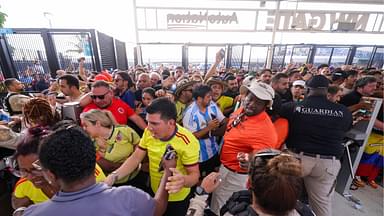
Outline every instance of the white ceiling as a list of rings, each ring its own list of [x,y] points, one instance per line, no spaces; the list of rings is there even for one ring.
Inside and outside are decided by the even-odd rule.
[[[384,6],[384,0],[297,0],[298,1],[301,2],[312,2],[325,3],[329,2],[330,3],[342,3],[359,4],[383,4]],[[281,1],[285,1],[296,2],[296,1],[296,0],[279,0]],[[264,0],[267,1],[279,1],[277,0]]]

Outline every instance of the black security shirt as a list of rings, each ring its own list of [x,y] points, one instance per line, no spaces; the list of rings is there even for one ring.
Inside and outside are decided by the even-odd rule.
[[[344,105],[348,107],[359,103],[362,97],[362,95],[355,90],[353,90],[353,91],[347,94],[341,98],[339,103]]]
[[[281,116],[287,118],[289,122],[289,134],[286,143],[288,148],[307,153],[335,156],[338,158],[342,157],[344,147],[342,145],[345,134],[351,127],[352,123],[352,113],[343,105],[334,103],[330,101],[324,96],[310,96],[300,102],[296,103],[294,102],[283,104],[280,112]]]

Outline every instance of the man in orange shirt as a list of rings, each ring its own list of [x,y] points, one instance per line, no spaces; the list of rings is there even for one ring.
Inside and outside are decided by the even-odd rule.
[[[235,111],[230,118],[224,138],[224,143],[222,148],[220,173],[222,181],[218,188],[214,191],[211,203],[211,208],[214,213],[219,215],[220,208],[224,205],[228,198],[235,192],[246,189],[246,185],[248,170],[240,167],[238,156],[239,153],[247,153],[252,154],[263,149],[270,148],[278,148],[277,141],[277,134],[274,126],[269,116],[264,110],[272,105],[274,94],[274,90],[267,84],[254,81],[248,86],[241,86],[240,91],[243,92],[247,91],[246,96],[241,108]]]

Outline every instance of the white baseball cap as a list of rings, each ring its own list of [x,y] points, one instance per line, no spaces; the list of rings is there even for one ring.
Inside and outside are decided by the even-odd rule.
[[[253,94],[258,98],[262,100],[272,101],[275,95],[274,89],[269,85],[265,83],[259,82],[258,82],[254,80],[254,81],[251,82],[250,85],[243,85],[240,87],[240,91],[242,92],[249,91]]]
[[[292,85],[295,86],[301,86],[305,87],[305,81],[303,80],[298,80],[294,81]]]

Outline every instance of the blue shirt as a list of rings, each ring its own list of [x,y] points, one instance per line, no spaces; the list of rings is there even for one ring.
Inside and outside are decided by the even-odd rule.
[[[155,201],[146,193],[140,190],[130,186],[112,187],[112,188],[103,183],[98,183],[76,192],[72,192],[68,193],[64,192],[59,192],[48,201],[28,207],[25,211],[23,215],[28,216],[77,216],[75,215],[88,216],[103,215],[146,216],[154,215],[155,205]]]
[[[184,112],[183,122],[183,126],[189,130],[193,133],[201,130],[208,126],[208,122],[216,118],[221,122],[225,118],[220,109],[212,100],[207,107],[205,113],[202,113],[199,109],[198,105],[194,102],[190,105],[188,107]],[[204,162],[211,158],[217,154],[219,149],[217,141],[217,137],[213,136],[205,139],[199,139],[200,147],[200,158],[199,162]]]
[[[129,105],[132,109],[135,109],[135,96],[133,92],[129,90],[128,90],[123,93],[123,94],[119,96],[119,98]]]

